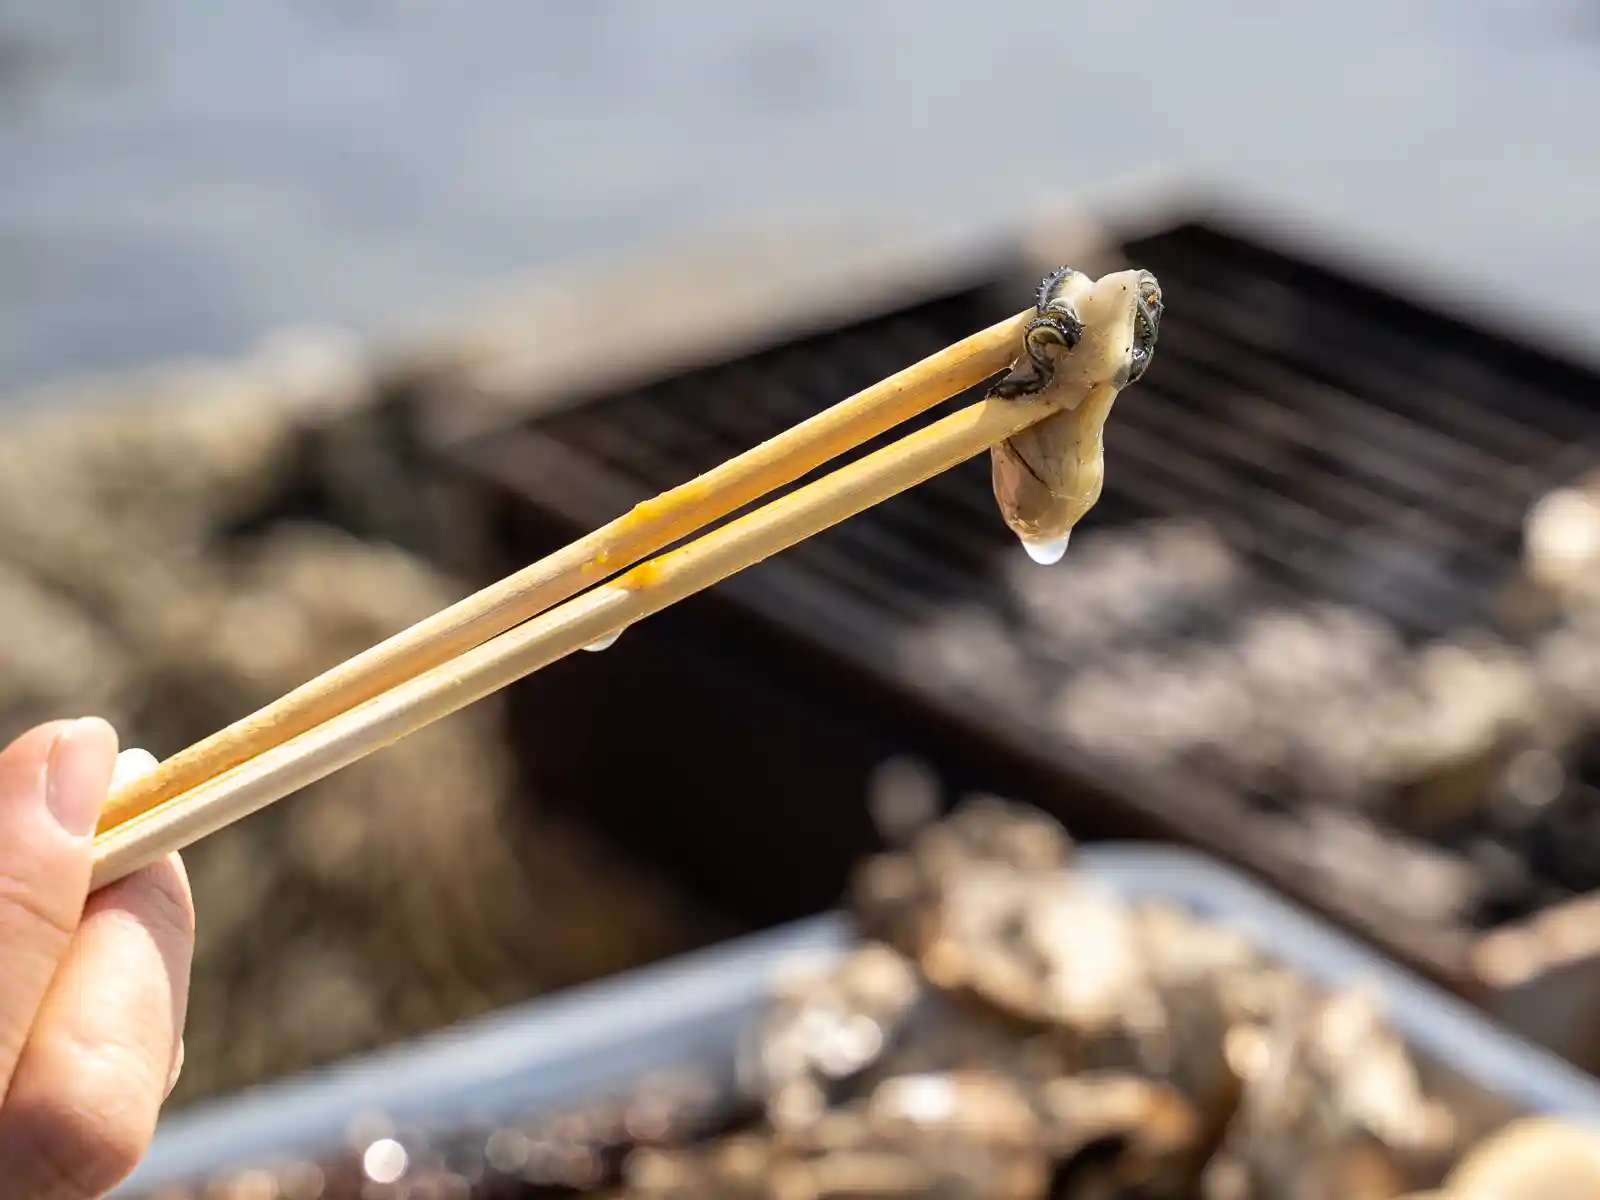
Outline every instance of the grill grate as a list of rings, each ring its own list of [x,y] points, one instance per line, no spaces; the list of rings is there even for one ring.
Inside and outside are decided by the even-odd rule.
[[[1486,617],[1496,588],[1514,565],[1527,505],[1600,450],[1595,418],[1582,396],[1526,378],[1451,338],[1396,331],[1384,316],[1241,264],[1232,239],[1187,227],[1134,247],[1133,258],[1158,273],[1169,301],[1156,370],[1122,400],[1107,431],[1107,490],[1084,529],[1158,516],[1203,517],[1254,562],[1265,601],[1310,596],[1373,608],[1413,636],[1436,636]],[[586,405],[541,423],[541,437],[600,466],[629,504],[703,471],[999,316],[1005,311],[982,292],[944,300]],[[975,461],[787,553],[785,562],[843,588],[890,619],[913,617],[956,601],[1006,605],[995,566],[1016,549],[996,517],[984,460]]]
[[[1125,246],[1128,259],[1160,276],[1167,304],[1156,360],[1146,378],[1120,400],[1106,431],[1106,490],[1077,537],[1157,518],[1200,519],[1220,534],[1246,567],[1227,594],[1162,622],[1133,623],[1121,638],[1070,638],[1038,618],[1015,584],[1023,557],[993,505],[986,457],[967,463],[725,582],[718,592],[816,647],[1015,747],[1030,745],[1099,788],[1137,792],[1145,810],[1188,812],[1173,828],[1213,850],[1273,873],[1304,894],[1315,890],[1249,814],[1283,816],[1284,802],[1217,764],[1198,763],[1182,778],[1131,778],[1123,766],[1087,756],[1050,723],[1048,702],[1065,677],[1130,646],[1171,647],[1174,634],[1217,633],[1248,614],[1286,606],[1341,604],[1379,616],[1412,645],[1494,620],[1500,590],[1517,568],[1523,518],[1531,502],[1600,457],[1595,377],[1213,227],[1195,222]],[[514,488],[525,500],[589,529],[1013,310],[1015,296],[979,288],[553,414],[500,440],[496,461],[516,460]],[[990,639],[986,664],[959,680],[929,669],[908,646],[911,632],[966,617]],[[1217,789],[1204,801],[1195,781],[1208,776]],[[1383,927],[1382,913],[1357,922]]]

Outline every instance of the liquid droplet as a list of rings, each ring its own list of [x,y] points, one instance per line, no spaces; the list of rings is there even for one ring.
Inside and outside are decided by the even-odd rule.
[[[1042,539],[1036,540],[1025,538],[1021,539],[1024,550],[1033,561],[1042,565],[1052,565],[1060,561],[1068,548],[1070,533],[1056,539]]]
[[[584,651],[597,652],[605,650],[614,644],[620,636],[622,631],[620,629],[608,635],[584,646]]]

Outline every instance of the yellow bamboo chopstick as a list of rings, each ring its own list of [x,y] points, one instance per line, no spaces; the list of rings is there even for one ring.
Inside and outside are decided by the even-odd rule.
[[[875,384],[689,482],[661,494],[557,552],[481,590],[312,679],[271,704],[183,750],[111,795],[99,823],[102,836],[157,806],[502,633],[675,542],[1008,367],[1016,355],[1025,326],[1034,313],[1031,308],[968,337]]]
[[[1057,415],[1043,452],[1052,464],[1033,469],[1041,486],[1053,473],[1079,514],[1099,497],[1102,425],[1115,394],[1148,363],[1159,319],[1159,289],[1147,272],[1124,271],[1092,283],[1076,273],[1058,272],[1045,280],[1037,312],[1020,314],[943,351],[701,477],[640,506],[619,521],[369,652],[379,667],[329,672],[346,699],[367,689],[369,694],[290,734],[291,723],[267,722],[242,736],[259,750],[200,779],[107,827],[96,837],[94,887],[104,886],[584,646],[608,639],[629,625]],[[1031,387],[1012,388],[969,407],[579,595],[575,593],[667,544],[1013,362],[1024,332],[1033,363],[1049,342],[1068,352]],[[1078,297],[1063,309],[1052,290],[1048,319],[1043,306],[1054,281]],[[556,603],[554,607],[515,625],[511,614]],[[396,682],[371,691],[385,669]],[[289,707],[294,720],[305,723],[307,708]],[[458,652],[438,657],[452,638]],[[375,655],[398,641],[403,649]],[[465,645],[469,630],[483,636]]]
[[[966,460],[1058,410],[1039,401],[989,399],[970,406],[628,572],[353,707],[97,837],[93,887],[103,886],[203,837],[524,676]]]

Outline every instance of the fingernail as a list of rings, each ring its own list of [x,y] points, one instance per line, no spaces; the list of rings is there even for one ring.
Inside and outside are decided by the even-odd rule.
[[[52,745],[46,765],[46,803],[52,815],[64,831],[74,838],[88,837],[93,833],[106,796],[109,779],[108,767],[115,750],[117,735],[108,723],[98,718],[84,718],[72,722],[63,729]]]
[[[130,748],[120,752],[116,759],[111,782],[111,791],[116,791],[126,786],[138,778],[148,773],[158,765],[158,760],[149,751],[139,748]]]

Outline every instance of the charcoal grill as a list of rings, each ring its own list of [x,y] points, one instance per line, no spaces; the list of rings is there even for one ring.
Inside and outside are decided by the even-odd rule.
[[[1021,609],[1004,579],[1021,552],[996,513],[984,459],[944,474],[629,631],[610,652],[564,661],[511,689],[519,741],[542,796],[567,802],[632,849],[662,861],[712,902],[758,925],[819,911],[838,893],[850,861],[876,844],[862,796],[874,766],[906,751],[934,761],[954,791],[979,787],[1034,796],[1082,836],[1161,837],[1199,847],[1259,875],[1457,990],[1483,999],[1470,965],[1481,927],[1411,920],[1388,895],[1354,893],[1282,830],[1299,816],[1219,769],[1156,774],[1088,753],[1049,728],[1038,707],[1048,682],[1097,651],[1056,641]],[[1208,215],[1123,240],[1121,256],[1158,274],[1168,301],[1155,367],[1120,403],[1107,431],[1105,493],[1079,534],[1154,517],[1201,517],[1224,536],[1250,569],[1229,604],[1249,609],[1329,600],[1379,614],[1413,643],[1496,620],[1503,586],[1515,571],[1527,506],[1600,456],[1599,378],[1584,369],[1315,263]],[[507,419],[440,448],[498,499],[506,569],[547,551],[1016,308],[1040,262],[997,257],[985,279],[912,298],[896,309],[530,417]],[[955,611],[995,616],[1022,651],[1006,678],[958,681],[926,671],[905,651],[907,633]],[[633,684],[647,677],[676,698],[671,713],[651,711]],[[610,729],[646,729],[628,760],[605,753]],[[732,754],[706,754],[712,730]]]

